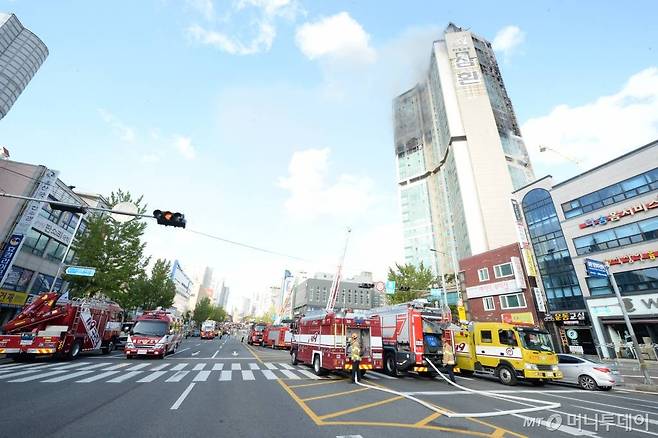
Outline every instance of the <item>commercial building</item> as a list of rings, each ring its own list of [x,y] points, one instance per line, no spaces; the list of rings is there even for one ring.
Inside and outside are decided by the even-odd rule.
[[[514,217],[509,201],[511,192],[533,180],[534,176],[525,145],[491,45],[487,40],[450,23],[441,38],[433,43],[428,72],[420,83],[393,101],[395,148],[404,237],[405,261],[414,264],[423,263],[441,273],[458,272],[458,260],[512,243],[517,241]]]
[[[206,266],[203,274],[203,278],[198,291],[197,298],[197,302],[201,301],[204,298],[208,298],[211,302],[215,302],[215,291],[213,287],[213,268]]]
[[[59,265],[80,219],[79,214],[52,209],[49,203],[8,198],[0,198],[0,241],[2,245],[0,252],[0,325],[9,320],[32,297],[50,289],[54,282],[54,290],[58,291],[66,287],[61,278],[55,279]],[[58,172],[39,165],[35,165],[6,160],[2,162],[0,173],[0,186],[8,193],[52,201],[88,206],[83,199],[58,178]],[[69,251],[65,263],[71,263],[75,256],[75,251]],[[83,233],[87,222],[83,219],[78,232]]]
[[[24,27],[14,14],[0,13],[0,120],[6,115],[32,78],[48,56],[48,50],[44,43],[33,33]]]
[[[535,278],[527,275],[519,245],[515,243],[460,260],[460,269],[463,273],[470,319],[474,321],[502,322],[526,324],[536,326],[543,326],[543,321],[546,310],[540,291],[536,287]]]
[[[228,301],[230,294],[230,288],[223,282],[222,282],[220,295],[219,296],[218,305],[224,308],[225,310],[227,307]]]
[[[324,273],[318,273],[312,278],[307,278],[293,286],[293,314],[303,314],[314,311],[325,309],[328,301],[329,293],[333,280],[333,275]],[[363,273],[360,275],[340,282],[339,291],[336,301],[335,308],[366,309],[370,309],[384,305],[384,296],[373,288],[365,288],[360,286],[364,283],[372,281],[372,275],[368,273]]]
[[[608,280],[588,277],[584,265],[585,257],[608,262],[618,284],[643,353],[648,358],[656,359],[653,345],[658,343],[658,198],[658,141],[655,141],[563,182],[555,183],[550,175],[540,179],[514,193],[525,221],[539,272],[538,282],[546,297],[548,312],[545,319],[562,351],[589,354],[599,354],[605,357],[630,357],[635,354],[630,346],[620,309]]]
[[[187,310],[193,310],[193,306],[191,306],[190,300],[192,295],[193,283],[189,276],[184,272],[178,260],[174,260],[170,277],[174,283],[176,288],[176,294],[174,298],[173,306],[176,312],[180,315],[184,314]]]

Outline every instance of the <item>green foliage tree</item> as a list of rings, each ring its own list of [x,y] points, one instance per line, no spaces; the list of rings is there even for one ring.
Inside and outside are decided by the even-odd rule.
[[[107,214],[102,215],[90,215],[86,230],[79,236],[73,246],[77,264],[96,268],[96,274],[92,277],[65,276],[65,280],[69,281],[71,296],[87,296],[104,295],[115,301],[125,309],[134,308],[136,304],[134,297],[130,292],[144,275],[144,270],[149,261],[144,255],[145,244],[141,239],[147,224],[137,218],[124,223],[119,223],[111,219]],[[128,192],[119,190],[110,194],[109,200],[110,208],[121,202],[134,202],[140,214],[146,211],[142,196],[136,199]]]
[[[436,284],[438,280],[430,268],[424,266],[422,262],[418,266],[411,264],[400,265],[396,264],[395,270],[389,267],[388,280],[396,282],[396,292],[389,296],[389,303],[394,304],[406,302],[424,296],[429,290],[432,284]]]
[[[275,310],[274,306],[271,306],[260,318],[261,321],[269,323],[273,323],[275,319]]]
[[[152,268],[150,278],[143,272],[129,290],[130,294],[130,300],[134,307],[138,307],[144,310],[151,310],[158,307],[167,308],[172,306],[176,292],[175,285],[170,277],[171,267],[171,263],[163,259],[157,259]]]
[[[211,316],[207,319],[210,319],[218,322],[222,322],[226,320],[227,313],[226,312],[221,306],[212,306]]]
[[[212,306],[209,297],[202,297],[197,303],[193,312],[192,318],[198,326],[204,321],[208,319],[212,312]]]

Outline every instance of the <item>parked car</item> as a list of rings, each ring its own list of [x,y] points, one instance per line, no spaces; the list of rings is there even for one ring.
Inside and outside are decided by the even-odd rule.
[[[561,382],[575,384],[586,390],[609,390],[617,384],[619,374],[612,364],[606,364],[590,359],[569,354],[558,354],[558,366],[564,376]]]
[[[200,330],[197,328],[196,328],[192,330],[191,336],[194,337],[200,337]]]
[[[117,339],[115,346],[117,350],[123,350],[127,341],[128,336],[135,323],[136,322],[124,322],[122,325],[121,331]]]

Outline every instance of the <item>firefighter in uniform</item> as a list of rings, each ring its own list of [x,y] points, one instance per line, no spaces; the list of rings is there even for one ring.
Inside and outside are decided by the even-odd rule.
[[[455,358],[453,348],[449,340],[444,340],[443,347],[443,353],[442,362],[446,371],[447,371],[449,377],[452,382],[455,382],[455,378],[453,370],[455,363]]]
[[[352,383],[356,383],[358,376],[361,358],[361,350],[357,334],[353,332],[350,347],[350,356],[352,363],[352,368],[351,379]]]

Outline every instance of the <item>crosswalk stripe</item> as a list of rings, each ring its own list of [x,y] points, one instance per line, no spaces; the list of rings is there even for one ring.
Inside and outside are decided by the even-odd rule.
[[[206,364],[205,363],[201,363],[194,366],[193,371],[198,371],[203,370]]]
[[[255,375],[254,377],[253,371],[249,370],[243,370],[242,372],[242,376],[243,380],[255,380]]]
[[[50,371],[45,373],[33,375],[35,374],[33,374],[29,376],[13,380],[10,380],[10,382],[23,382],[35,380],[45,377],[47,377],[59,374],[64,373],[67,371],[65,370],[58,370],[56,371]]]
[[[210,370],[207,370],[203,371],[199,371],[195,377],[193,378],[193,382],[196,382],[207,381],[208,378],[211,372]]]
[[[107,381],[109,383],[120,383],[133,377],[141,374],[143,372],[141,371],[131,371],[124,374],[116,377]]]
[[[179,382],[190,372],[188,371],[178,371],[172,376],[165,381],[167,382]]]
[[[150,369],[150,371],[160,371],[170,365],[166,363],[164,364],[162,364]]]
[[[232,371],[226,370],[222,370],[221,373],[219,380],[220,381],[230,381],[232,377]]]
[[[45,363],[22,364],[14,363],[9,363],[11,364],[0,365],[0,372],[4,372],[7,370],[14,370],[24,368],[37,367],[50,366],[54,366],[59,364],[52,364],[48,365]]]
[[[286,363],[279,363],[278,365],[282,367],[287,370],[293,370],[294,368],[294,367]]]
[[[81,370],[92,370],[106,366],[111,364],[111,362],[103,362],[105,363],[101,363],[83,367],[82,366]]]
[[[241,370],[241,363],[232,363],[231,366],[231,370]]]
[[[10,378],[15,376],[19,376],[29,374],[35,373],[40,371],[40,369],[26,369],[28,370],[24,370],[5,374],[0,375],[0,379]]]
[[[270,370],[276,370],[277,368],[274,363],[269,362],[264,363],[264,365]]]
[[[312,379],[317,380],[322,378],[318,376],[311,372],[307,370],[301,369],[297,369],[296,371]]]
[[[54,377],[50,379],[44,380],[41,382],[45,382],[52,383],[59,382],[71,379],[88,374],[93,373],[93,371],[78,371],[73,373],[57,376],[59,377]]]
[[[213,365],[212,370],[215,371],[222,370],[224,365],[224,363],[217,363]]]
[[[155,380],[161,376],[167,373],[167,371],[154,371],[147,375],[141,379],[137,380],[138,383],[144,383],[151,382]]]
[[[111,376],[116,374],[120,372],[118,371],[109,371],[99,374],[80,380],[76,381],[79,383],[88,383],[103,379],[103,378]]]
[[[144,363],[142,364],[138,364],[126,369],[125,371],[135,371],[140,370],[149,366],[150,366],[150,363]]]
[[[266,378],[266,379],[270,380],[274,380],[278,378],[276,376],[272,371],[268,369],[266,370],[262,370],[262,372]]]
[[[282,373],[288,378],[291,379],[299,379],[299,377],[289,370],[284,369],[282,370],[278,370]]]
[[[260,370],[260,369],[257,363],[249,363],[249,366],[251,370]]]
[[[182,363],[177,365],[170,369],[173,371],[179,371],[184,369],[188,364],[186,363]]]
[[[92,363],[90,362],[78,362],[71,364],[62,366],[58,366],[54,368],[60,370],[65,370],[73,368],[76,368],[84,365],[88,365]]]
[[[124,367],[131,365],[130,363],[119,363],[119,364],[106,368],[102,369],[105,371],[110,371],[117,370]]]
[[[30,364],[27,366],[18,366],[9,368],[1,369],[0,372],[2,374],[14,372],[17,370],[24,371],[35,371],[56,366],[60,363],[53,363],[51,364]]]

